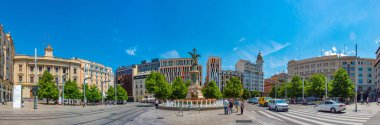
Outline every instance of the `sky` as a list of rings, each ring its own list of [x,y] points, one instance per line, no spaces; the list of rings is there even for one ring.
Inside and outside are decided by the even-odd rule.
[[[255,62],[259,51],[263,53],[265,78],[280,72],[287,72],[287,61],[316,57],[323,55],[336,55],[340,52],[344,55],[354,55],[354,44],[358,44],[358,53],[359,57],[375,58],[375,52],[380,43],[380,1],[376,0],[246,0],[233,1],[229,0],[109,0],[66,0],[62,1],[40,0],[29,1],[25,0],[1,0],[0,24],[3,24],[5,32],[11,32],[14,39],[16,54],[34,55],[34,48],[38,48],[38,54],[43,56],[43,48],[50,43],[54,49],[54,56],[66,58],[76,57],[86,59],[106,65],[115,69],[120,66],[125,66],[133,64],[138,64],[143,60],[149,60],[153,58],[168,59],[166,58],[190,57],[187,53],[196,47],[201,57],[199,61],[205,67],[208,56],[217,56],[222,58],[222,70],[234,70],[235,64],[239,59],[245,59]]]

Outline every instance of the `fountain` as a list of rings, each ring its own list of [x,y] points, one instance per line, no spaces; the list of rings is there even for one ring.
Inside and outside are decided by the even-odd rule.
[[[197,109],[202,110],[215,109],[219,109],[223,108],[223,100],[209,99],[207,99],[203,97],[202,88],[199,84],[199,74],[200,74],[198,70],[198,59],[201,55],[197,54],[197,50],[194,48],[192,52],[187,52],[191,55],[193,63],[191,67],[190,75],[191,81],[191,83],[188,88],[188,92],[185,99],[175,100],[166,102],[166,105],[160,106],[160,109],[177,110],[181,106],[186,110]],[[209,101],[209,105],[207,104]]]

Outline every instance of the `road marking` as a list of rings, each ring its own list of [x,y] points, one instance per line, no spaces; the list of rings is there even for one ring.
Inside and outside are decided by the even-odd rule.
[[[346,114],[335,114],[331,116],[339,116],[346,117],[361,118],[371,118],[374,114],[373,115],[363,114],[348,114],[344,113]],[[334,113],[326,112],[320,112],[315,110],[313,111],[302,111],[298,110],[298,112],[311,113],[313,113],[325,115],[330,115]]]
[[[287,113],[282,113],[283,115],[287,115],[291,116],[293,115],[300,116],[304,117],[305,119],[305,120],[309,121],[313,121],[311,120],[314,119],[324,121],[336,123],[341,124],[357,125],[362,125],[362,123],[345,122],[344,121],[336,120],[327,119],[325,118],[315,117],[307,115],[299,114],[293,112],[289,112]],[[318,123],[316,124],[321,124],[326,125],[327,123],[320,122],[322,123]],[[310,119],[307,119],[305,118],[309,118]]]
[[[268,112],[266,112],[270,114],[281,118],[292,122],[300,125],[311,125],[311,124],[304,122],[294,119],[287,117],[277,114],[273,113],[270,111]]]
[[[282,121],[284,121],[268,114],[263,111],[260,111],[258,112],[270,118]]]
[[[288,111],[291,113],[295,113],[305,115],[319,117],[321,117],[329,119],[341,120],[345,121],[360,122],[365,122],[370,118],[361,119],[357,119],[350,117],[342,117],[330,116],[332,115],[328,116],[320,114],[312,113],[306,113],[302,112]]]

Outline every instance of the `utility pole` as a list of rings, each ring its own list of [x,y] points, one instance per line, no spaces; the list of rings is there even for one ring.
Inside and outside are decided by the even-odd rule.
[[[91,76],[87,78],[85,76],[86,76],[86,72],[89,72],[87,71],[86,70],[86,65],[87,67],[86,63],[84,67],[85,72],[83,85],[83,98],[84,96],[83,100],[84,98],[84,103],[83,107],[87,106],[86,105],[87,99],[86,101],[86,96],[85,91],[86,93],[86,86],[85,88],[86,82],[84,82],[88,79],[91,79],[93,77]]]
[[[65,84],[63,79],[69,74],[67,73],[63,75],[62,78],[62,99],[61,103],[62,101],[62,106],[64,106],[64,88]]]
[[[302,98],[304,101],[304,81],[305,81],[303,76],[302,81]]]
[[[106,81],[101,81],[101,86],[102,100],[102,104],[104,104],[104,97],[103,92],[104,94],[103,84],[106,83],[110,82],[110,80]]]
[[[358,92],[357,94],[358,90],[358,58],[357,60],[358,56],[357,49],[357,44],[355,44],[355,53],[356,57],[355,62],[355,84],[356,82],[355,87],[355,112],[358,112],[357,107],[357,96]]]

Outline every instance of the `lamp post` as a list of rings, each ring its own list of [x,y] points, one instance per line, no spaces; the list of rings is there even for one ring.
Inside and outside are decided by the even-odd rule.
[[[63,75],[62,76],[62,99],[61,103],[62,101],[62,106],[64,106],[64,89],[65,83],[63,79],[67,77],[66,76],[69,74],[67,73]]]
[[[37,104],[38,89],[37,82],[37,48],[35,48],[35,79],[34,77],[35,81],[33,88],[34,92],[33,90],[34,98],[34,109],[38,109]]]
[[[355,112],[359,111],[357,109],[357,98],[358,92],[357,94],[358,90],[358,59],[357,48],[357,44],[355,44],[355,56],[356,54],[355,59],[355,84],[356,82],[355,89]]]
[[[107,83],[111,81],[109,80],[105,81],[101,81],[101,85],[102,99],[102,104],[104,104],[104,94],[103,96],[104,91],[103,87],[103,83]]]
[[[327,82],[328,78],[328,77],[327,73],[323,72],[320,73],[325,75],[325,100],[327,100],[328,94],[327,96],[328,92],[328,80]]]
[[[86,98],[86,94],[85,93],[86,93],[86,89],[85,85],[86,85],[85,81],[88,79],[91,79],[93,77],[87,77],[89,78],[85,78],[84,81],[83,86],[83,90],[84,92],[83,91],[84,101],[84,105],[82,106],[86,106],[86,102],[87,102]]]

